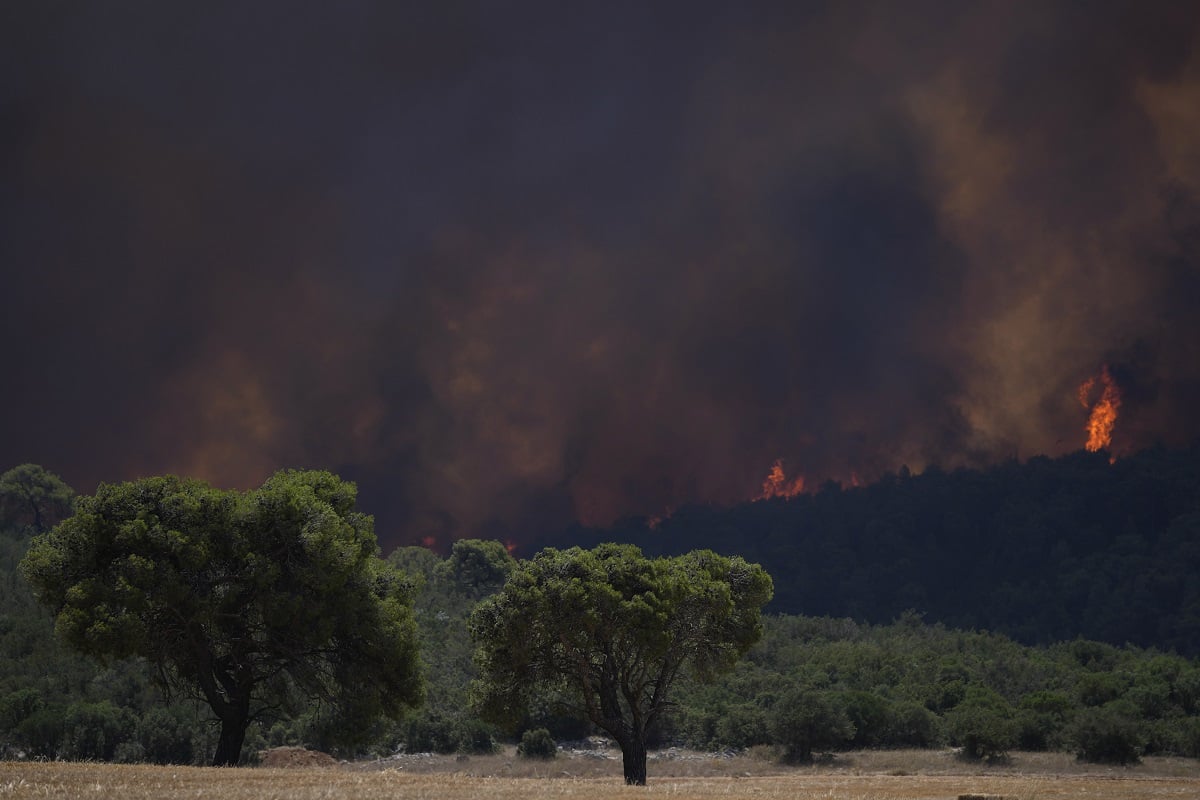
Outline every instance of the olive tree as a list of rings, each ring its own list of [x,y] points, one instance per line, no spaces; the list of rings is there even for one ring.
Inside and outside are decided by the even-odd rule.
[[[729,669],[761,637],[761,609],[772,596],[772,580],[760,566],[705,550],[671,558],[646,558],[636,546],[607,544],[593,550],[549,548],[518,565],[500,592],[480,603],[470,620],[479,676],[474,688],[476,706],[484,717],[498,723],[519,720],[537,691],[558,698],[562,709],[588,720],[610,735],[621,746],[626,784],[646,784],[646,733],[667,708],[670,688],[685,668],[703,681]]]
[[[317,700],[360,736],[378,714],[398,718],[406,707],[419,703],[422,688],[409,586],[405,578],[378,558],[372,518],[355,510],[356,487],[324,471],[283,471],[250,492],[216,490],[201,482],[169,476],[99,487],[94,496],[80,498],[75,514],[35,540],[21,567],[41,601],[54,610],[57,633],[71,646],[102,661],[137,656],[147,659],[167,692],[183,692],[207,702],[222,725],[213,764],[236,765],[248,725],[262,713],[298,708],[298,701]]]

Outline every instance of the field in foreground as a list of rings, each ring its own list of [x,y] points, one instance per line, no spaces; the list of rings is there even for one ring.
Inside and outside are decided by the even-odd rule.
[[[515,760],[506,755],[466,761],[396,760],[366,764],[339,764],[323,767],[229,769],[81,763],[0,762],[0,798],[121,798],[125,800],[224,798],[231,800],[408,800],[456,800],[483,797],[493,800],[523,800],[570,797],[574,800],[654,796],[677,798],[821,798],[825,800],[952,800],[964,794],[988,795],[1016,800],[1055,800],[1059,798],[1087,798],[1091,800],[1151,800],[1200,797],[1200,761],[1175,759],[1148,759],[1145,764],[1127,769],[1077,765],[1066,756],[1018,754],[1009,767],[986,767],[964,764],[948,755],[914,751],[848,754],[824,765],[788,769],[749,758],[652,761],[649,787],[624,787],[617,766],[615,774],[585,775],[586,759],[564,758],[538,764]]]

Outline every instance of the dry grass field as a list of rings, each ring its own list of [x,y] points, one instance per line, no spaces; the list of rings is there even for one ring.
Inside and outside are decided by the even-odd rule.
[[[553,798],[588,800],[621,797],[720,798],[855,800],[954,800],[965,794],[1022,800],[1155,800],[1200,798],[1200,761],[1148,758],[1145,764],[1126,769],[1080,765],[1067,755],[1017,754],[1009,765],[994,768],[964,764],[946,752],[888,751],[848,754],[811,767],[787,768],[749,757],[717,758],[683,754],[651,761],[649,787],[625,787],[621,781],[619,760],[574,756],[533,763],[504,754],[461,761],[451,757],[400,758],[374,762],[314,766],[311,759],[295,758],[298,766],[227,769],[71,763],[0,762],[0,800],[24,798],[117,798],[125,800],[220,798],[230,800],[426,800],[537,800]]]

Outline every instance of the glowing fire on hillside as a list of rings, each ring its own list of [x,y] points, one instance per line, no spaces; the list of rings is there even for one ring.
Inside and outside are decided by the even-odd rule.
[[[787,477],[781,460],[776,460],[762,486],[762,492],[753,499],[757,501],[780,497],[786,499],[794,497],[802,493],[805,486],[805,479],[803,475],[790,480]]]
[[[1112,434],[1121,404],[1121,394],[1106,363],[1099,375],[1089,378],[1080,385],[1078,392],[1079,401],[1084,408],[1091,408],[1086,427],[1088,437],[1085,447],[1090,453],[1111,447]],[[1099,399],[1092,405],[1092,397],[1098,384],[1102,387]]]

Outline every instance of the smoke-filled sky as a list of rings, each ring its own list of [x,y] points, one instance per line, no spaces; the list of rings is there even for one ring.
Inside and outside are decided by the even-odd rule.
[[[572,523],[603,524],[692,502],[726,504],[754,496],[774,461],[810,480],[867,481],[901,465],[950,467],[1079,450],[1088,436],[1077,387],[1108,364],[1123,396],[1112,451],[1200,436],[1200,4],[1192,2],[428,2],[69,2],[18,0],[0,6],[0,262],[3,272],[0,467],[39,462],[87,494],[100,482],[171,472],[247,489],[284,466],[326,468],[353,479],[385,545],[474,535],[522,538]]]

